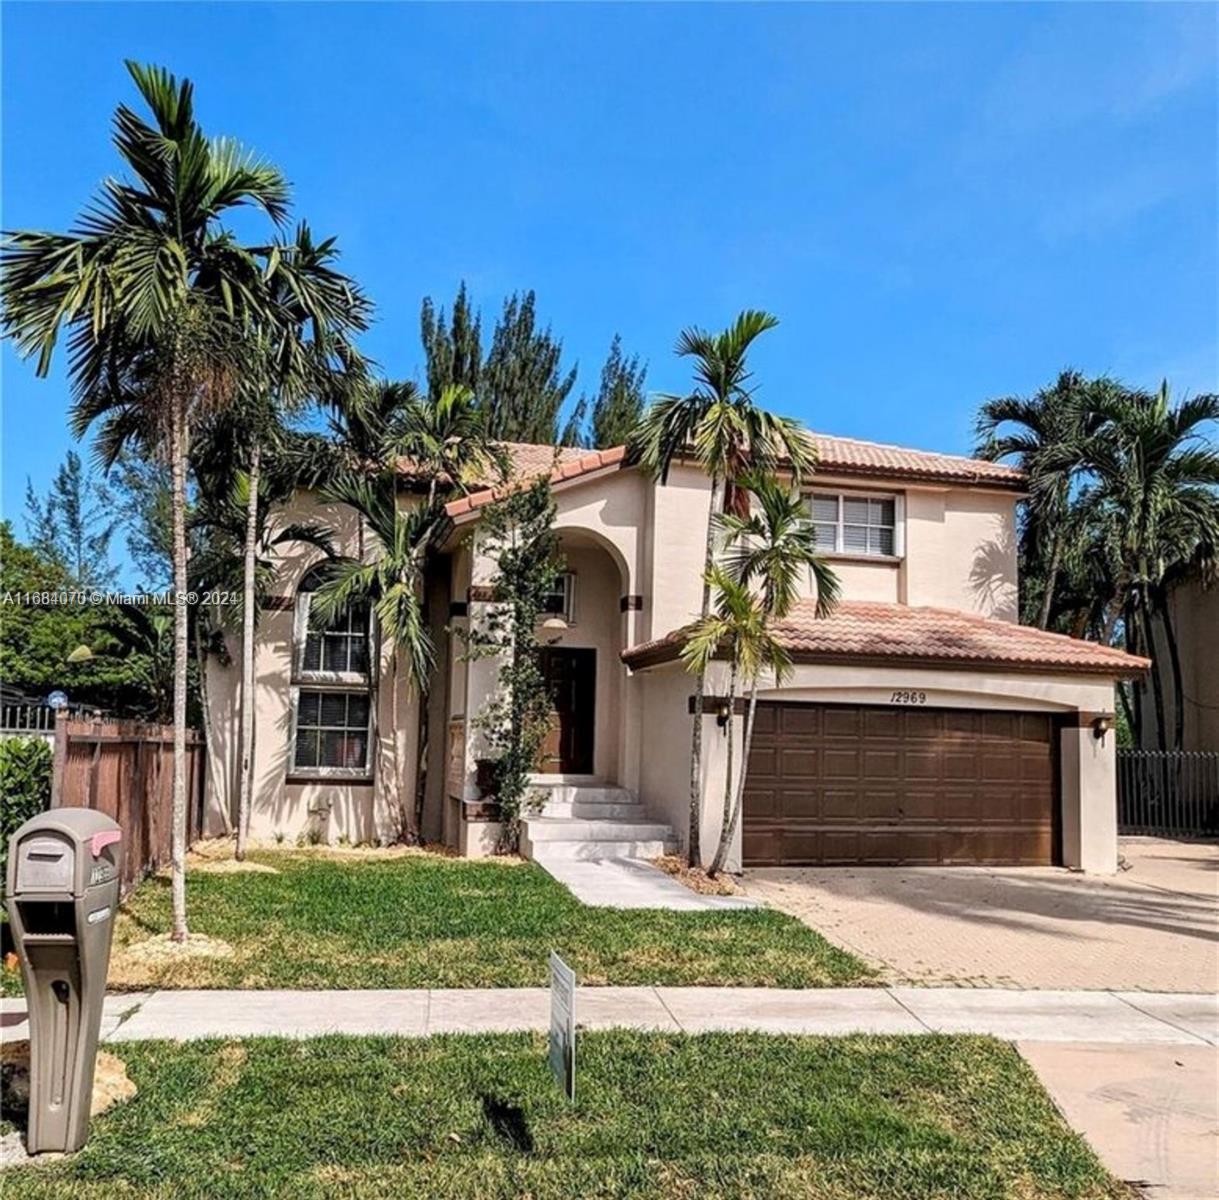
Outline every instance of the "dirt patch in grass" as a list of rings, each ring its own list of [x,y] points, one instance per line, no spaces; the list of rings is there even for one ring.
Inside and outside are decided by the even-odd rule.
[[[455,848],[437,844],[419,846],[395,845],[385,846],[363,845],[334,845],[298,846],[289,848],[275,847],[275,852],[294,857],[339,861],[378,861],[402,859],[471,861],[461,857]],[[506,866],[520,866],[524,860],[514,854],[484,858],[476,861]],[[268,850],[272,848],[264,845],[261,849]]]
[[[192,865],[190,869],[195,872],[211,874],[234,874],[249,873],[280,874],[277,869],[266,864],[249,860],[239,861],[234,858],[210,861]]]
[[[195,1107],[178,1118],[179,1125],[191,1128],[204,1127],[214,1119],[225,1093],[239,1081],[247,1059],[247,1050],[241,1042],[230,1042],[221,1047],[216,1057],[214,1073],[206,1090]]]
[[[24,1125],[29,1104],[30,1086],[29,1076],[30,1062],[29,1041],[8,1041],[0,1045],[0,1079],[2,1083],[2,1106],[6,1119],[18,1121]],[[108,1051],[100,1050],[97,1055],[90,1112],[93,1117],[137,1096],[136,1084],[128,1075],[124,1061]]]
[[[165,934],[113,948],[107,983],[112,988],[137,988],[169,982],[167,975],[172,977],[171,986],[188,987],[192,985],[195,973],[213,961],[233,959],[235,952],[234,947],[225,941],[199,933],[191,933],[185,942],[174,942]]]
[[[722,896],[744,895],[743,889],[729,876],[721,874],[711,878],[703,868],[690,868],[679,856],[669,855],[653,859],[653,864],[694,892],[705,895]]]

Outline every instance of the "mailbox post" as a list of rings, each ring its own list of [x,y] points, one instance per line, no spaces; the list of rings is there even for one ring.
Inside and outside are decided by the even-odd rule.
[[[23,973],[30,1026],[30,1097],[27,1148],[30,1153],[78,1150],[87,1136],[101,1014],[120,879],[122,835],[118,824],[100,812],[82,808],[58,808],[38,815],[22,825],[10,839],[7,882],[7,908]]]

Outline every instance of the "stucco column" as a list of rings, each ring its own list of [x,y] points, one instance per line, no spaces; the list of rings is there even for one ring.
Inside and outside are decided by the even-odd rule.
[[[489,754],[486,732],[479,725],[489,706],[494,704],[499,692],[499,678],[505,655],[496,653],[465,658],[465,772],[462,799],[475,799],[478,793],[475,778],[477,761]],[[470,634],[484,633],[497,607],[492,598],[496,563],[484,550],[481,537],[476,537],[473,546],[470,583],[467,595],[468,607],[468,630]],[[468,645],[462,652],[468,652]]]
[[[1112,729],[1101,738],[1096,737],[1090,721],[1081,718],[1078,723],[1068,725],[1061,730],[1061,776],[1063,860],[1065,866],[1091,873],[1112,874],[1117,870],[1117,817],[1115,756],[1116,734]]]

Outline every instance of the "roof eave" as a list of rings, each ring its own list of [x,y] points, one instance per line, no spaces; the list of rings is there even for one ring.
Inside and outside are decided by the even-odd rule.
[[[794,650],[789,652],[792,663],[803,665],[847,665],[869,667],[899,666],[916,669],[981,669],[1005,673],[1028,674],[1084,674],[1111,678],[1134,679],[1145,675],[1151,667],[1149,662],[1142,666],[1120,663],[1071,663],[1040,661],[1020,661],[980,658],[962,658],[947,656],[898,654],[888,655],[871,654],[863,655],[848,651],[806,651]],[[679,660],[683,642],[676,639],[651,646],[643,645],[637,653],[629,649],[621,653],[620,658],[632,671],[643,670]]]

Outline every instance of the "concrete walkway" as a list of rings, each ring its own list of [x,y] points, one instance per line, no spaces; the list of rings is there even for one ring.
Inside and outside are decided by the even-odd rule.
[[[586,905],[622,909],[659,909],[673,911],[727,910],[759,907],[758,902],[745,897],[702,895],[691,890],[647,861],[627,858],[582,859],[552,851],[535,856],[535,861]]]
[[[1210,1047],[1182,1045],[1107,1045],[1018,1042],[1017,1046],[1072,1127],[1084,1135],[1109,1171],[1120,1179],[1139,1183],[1154,1200],[1212,1200],[1219,1192],[1219,1052]]]
[[[1219,1046],[1219,998],[1213,995],[1094,992],[1023,992],[1006,989],[857,988],[794,990],[747,988],[591,987],[578,990],[577,1019],[583,1028],[628,1028],[691,1033],[720,1030],[822,1035],[959,1033],[988,1034],[1011,1041]],[[101,1037],[109,1041],[265,1036],[308,1037],[332,1033],[420,1037],[434,1034],[546,1030],[549,1019],[549,991],[543,988],[319,991],[164,991],[107,996]],[[5,1041],[27,1036],[23,999],[5,999],[0,1007]]]

